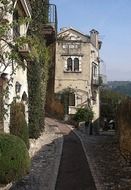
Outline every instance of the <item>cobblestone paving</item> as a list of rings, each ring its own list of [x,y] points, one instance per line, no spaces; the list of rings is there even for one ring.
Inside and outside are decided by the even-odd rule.
[[[85,152],[87,153],[90,164],[91,169],[93,176],[98,184],[96,185],[102,184],[102,188],[96,188],[99,190],[131,190],[131,164],[127,163],[121,155],[119,149],[117,141],[113,133],[106,132],[108,133],[104,133],[98,136],[89,136],[85,130],[81,131],[80,130],[72,129],[80,136],[85,148]],[[9,190],[52,190],[52,185],[51,183],[54,179],[54,174],[57,175],[55,169],[54,164],[59,156],[60,158],[60,153],[58,153],[59,145],[61,137],[62,136],[58,130],[57,132],[50,134],[45,134],[40,141],[43,145],[37,153],[33,150],[29,153],[33,155],[32,161],[32,165],[30,173],[24,178],[12,186]],[[52,127],[59,124],[58,120],[53,120],[47,117],[47,121]],[[61,124],[64,129],[62,133],[64,134],[68,131],[69,133],[70,131],[69,127],[67,130],[66,124]],[[10,188],[0,188],[0,190],[6,190]],[[67,125],[71,128],[72,126]]]
[[[104,190],[131,190],[131,164],[127,163],[120,153],[116,137],[114,136],[112,132],[107,132],[102,134],[98,136],[90,136],[85,133],[85,131],[75,130],[76,133],[80,136],[82,140],[87,154],[90,161],[91,168],[93,169],[92,171],[95,177],[99,180],[99,184],[103,184]]]
[[[10,189],[11,190],[52,190],[55,183],[54,178],[54,177],[56,174],[56,160],[59,159],[60,155],[60,150],[59,152],[61,140],[61,134],[57,134],[53,133],[51,134],[44,134],[43,138],[45,138],[44,142],[42,143],[44,144],[38,152],[33,156],[32,161],[31,170],[29,174],[21,180],[14,184]]]

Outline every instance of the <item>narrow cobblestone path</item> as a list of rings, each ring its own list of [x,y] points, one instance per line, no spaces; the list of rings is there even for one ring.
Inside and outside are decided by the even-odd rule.
[[[66,133],[66,135],[64,135],[64,139],[63,150],[60,164],[59,171],[56,184],[55,190],[96,190],[95,184],[88,164],[80,141],[78,137],[71,131],[66,127],[61,125],[59,128],[61,131],[62,132]]]

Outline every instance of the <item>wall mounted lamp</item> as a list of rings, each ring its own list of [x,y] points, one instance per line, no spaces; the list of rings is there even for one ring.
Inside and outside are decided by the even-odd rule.
[[[18,92],[19,94],[21,90],[21,86],[22,86],[18,81],[16,81],[15,88],[16,95]]]

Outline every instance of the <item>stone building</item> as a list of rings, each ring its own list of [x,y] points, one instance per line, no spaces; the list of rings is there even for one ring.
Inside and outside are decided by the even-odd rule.
[[[3,97],[6,104],[10,105],[14,98],[19,97],[19,101],[23,101],[25,103],[26,107],[26,111],[28,110],[27,101],[28,94],[27,75],[27,71],[26,66],[24,69],[20,67],[17,67],[18,63],[12,60],[12,64],[8,59],[5,58],[5,64],[7,64],[6,70],[3,66],[1,62],[0,65],[0,95],[4,91],[2,90],[6,88],[7,84],[12,79],[11,86],[9,86],[9,95],[7,98]],[[30,5],[29,0],[16,0],[10,2],[14,3],[13,6],[13,11],[12,13],[8,13],[5,17],[5,21],[9,23],[13,23],[14,20],[17,23],[20,18],[27,18],[25,17],[31,18],[31,9]],[[7,37],[7,42],[12,42],[18,37],[26,36],[29,24],[24,22],[19,23],[21,24],[14,24],[9,33]],[[1,131],[9,132],[9,121],[10,109],[11,108],[7,107],[7,114],[4,120],[1,117],[0,121],[0,125]],[[28,53],[29,53],[29,49],[28,44],[25,44],[17,50],[23,59],[24,64],[27,65],[26,59],[25,59]],[[1,47],[4,46],[4,49],[0,50],[6,52],[10,52],[11,50],[9,45],[1,40],[0,43]],[[27,112],[26,112],[26,119],[28,119],[28,115]],[[12,74],[13,68],[15,71],[13,75]],[[0,3],[1,10],[3,5],[1,4]],[[1,104],[0,108],[2,109],[2,101]]]
[[[99,76],[100,60],[99,51],[101,47],[101,41],[99,41],[99,35],[98,31],[94,30],[94,29],[90,31],[90,35],[86,35],[72,28],[62,28],[60,32],[57,36],[56,49],[55,75],[54,88],[55,96],[55,100],[59,101],[62,104],[64,104],[64,115],[71,115],[76,113],[76,109],[82,107],[91,106],[95,114],[94,119],[95,121],[99,119],[99,90],[100,80]],[[63,94],[67,94],[65,95],[63,101]]]

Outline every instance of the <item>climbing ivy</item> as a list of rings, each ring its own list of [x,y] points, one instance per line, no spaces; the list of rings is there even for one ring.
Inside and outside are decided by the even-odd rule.
[[[45,108],[46,91],[48,78],[49,64],[49,51],[47,47],[46,48],[46,43],[43,34],[43,25],[47,22],[48,6],[46,10],[46,8],[43,3],[49,3],[49,1],[37,0],[31,0],[32,14],[32,21],[30,27],[29,33],[30,37],[31,55],[31,61],[28,65],[28,78],[29,98],[29,129],[30,137],[35,138],[37,139],[44,127],[44,113],[45,111],[44,106]]]

